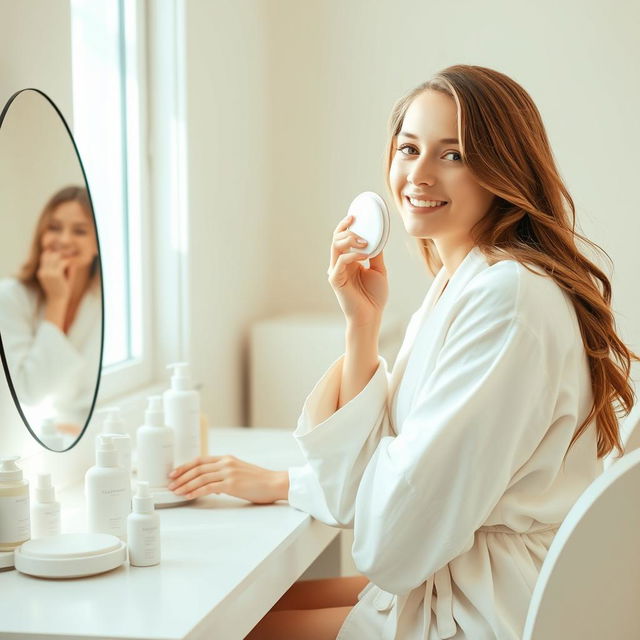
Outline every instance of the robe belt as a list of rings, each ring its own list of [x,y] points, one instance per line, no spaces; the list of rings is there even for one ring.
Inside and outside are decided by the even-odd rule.
[[[410,613],[417,611],[423,600],[423,628],[427,634],[431,620],[433,592],[434,585],[437,593],[435,607],[435,616],[437,629],[439,637],[445,639],[453,637],[457,631],[457,626],[453,616],[453,601],[450,569],[448,563],[430,576],[424,584],[424,589],[419,587],[407,593],[396,596],[397,600],[394,614],[389,616],[390,625],[384,627],[383,640],[402,640],[409,636],[409,630],[414,623],[415,616]],[[526,535],[560,529],[558,524],[547,525],[525,532],[518,532],[504,525],[493,525],[481,526],[477,531],[505,533],[515,535]],[[395,596],[388,594],[390,599]]]

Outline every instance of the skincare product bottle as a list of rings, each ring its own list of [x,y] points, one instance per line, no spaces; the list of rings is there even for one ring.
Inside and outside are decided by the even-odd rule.
[[[49,473],[38,474],[36,486],[34,488],[34,500],[31,505],[31,539],[60,534],[61,530],[60,511],[60,503],[55,500],[55,494]]]
[[[23,478],[23,472],[16,464],[19,456],[0,458],[0,551],[11,551],[26,541],[30,539],[30,523],[29,488],[28,481]]]
[[[98,446],[96,450],[96,465],[90,468],[85,475],[85,492],[87,512],[87,523],[88,531],[92,533],[105,533],[115,535],[126,541],[126,519],[131,509],[131,490],[130,479],[123,467],[118,465],[118,453],[114,446],[112,437],[103,433],[98,439]]]
[[[41,424],[39,434],[38,436],[42,443],[50,449],[56,451],[61,451],[65,449],[63,436],[57,429],[54,420],[50,418],[45,418]]]
[[[171,427],[165,425],[164,421],[163,402],[162,396],[149,396],[147,409],[145,413],[145,423],[138,428],[136,436],[138,480],[147,482],[150,487],[166,487],[169,483],[169,473],[173,470],[174,448],[174,433]]]
[[[131,456],[132,446],[130,434],[126,433],[124,421],[121,416],[120,408],[116,407],[111,407],[101,411],[106,412],[106,416],[102,426],[102,434],[107,435],[111,435],[116,449],[118,452],[118,464],[124,468],[129,477],[131,474]]]
[[[174,464],[178,466],[195,459],[200,453],[200,404],[198,392],[193,389],[189,373],[189,365],[185,363],[173,363],[166,368],[173,368],[173,375],[171,379],[171,388],[163,393],[165,417],[166,424],[174,429]]]
[[[150,492],[148,482],[138,481],[136,494],[133,498],[133,512],[127,517],[127,530],[129,553],[129,561],[132,566],[150,566],[158,564],[160,560],[160,518],[154,509],[154,504]]]

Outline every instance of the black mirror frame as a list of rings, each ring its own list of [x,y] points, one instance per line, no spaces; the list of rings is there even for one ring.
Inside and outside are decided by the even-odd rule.
[[[72,133],[63,115],[50,97],[39,89],[28,87],[16,92],[10,97],[0,114],[0,130],[7,112],[14,100],[23,92],[32,91],[41,95],[53,108],[63,124],[73,146],[82,174],[90,203],[96,234],[96,241],[98,249],[98,259],[101,281],[100,293],[101,297],[101,324],[100,353],[97,377],[94,393],[87,417],[80,433],[69,447],[60,451],[49,448],[35,434],[22,410],[10,373],[1,334],[0,335],[0,357],[9,389],[18,412],[24,424],[34,439],[45,449],[58,453],[70,451],[81,440],[92,417],[100,385],[104,347],[104,330],[105,326],[104,311],[104,272],[102,266],[100,243],[97,221],[88,181],[83,164]]]

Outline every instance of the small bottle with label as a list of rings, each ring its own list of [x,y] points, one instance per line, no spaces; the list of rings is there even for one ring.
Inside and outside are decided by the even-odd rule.
[[[16,463],[20,456],[0,458],[0,551],[12,551],[30,538],[30,514],[29,485],[27,480],[23,479],[23,473]]]
[[[48,473],[37,475],[37,483],[34,489],[34,495],[35,499],[31,506],[31,539],[60,534],[61,529],[60,510],[60,503],[55,500],[55,492],[51,480],[51,475]]]
[[[127,519],[127,536],[129,552],[129,561],[132,566],[150,566],[160,564],[160,516],[155,512],[153,500],[151,496],[148,483],[144,481],[137,481],[137,492],[133,498],[133,510]]]

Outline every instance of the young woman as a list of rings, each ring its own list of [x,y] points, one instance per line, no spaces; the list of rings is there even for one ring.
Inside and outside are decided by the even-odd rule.
[[[378,335],[389,288],[382,253],[366,266],[346,217],[334,230],[328,278],[346,318],[346,348],[307,396],[294,436],[309,464],[293,477],[287,495],[293,505],[313,513],[330,513],[329,523],[354,530],[353,559],[368,582],[351,578],[295,585],[249,634],[248,638],[365,639],[517,640],[521,637],[532,591],[554,535],[576,500],[602,470],[602,457],[615,449],[622,454],[617,415],[629,413],[636,398],[629,379],[631,359],[638,359],[618,338],[610,305],[612,287],[604,272],[578,250],[577,239],[598,247],[574,231],[574,204],[556,169],[540,115],[526,90],[504,74],[480,66],[456,65],[445,69],[398,101],[392,111],[386,180],[407,232],[416,238],[434,279],[419,310],[412,317],[392,372],[378,352]],[[176,486],[189,495],[233,490],[225,476],[232,465],[246,473],[236,473],[235,490],[243,478],[259,477],[259,470],[228,457],[206,459],[175,472]],[[283,475],[271,475],[258,498],[265,501],[282,497]]]
[[[62,430],[78,435],[92,402],[99,367],[101,332],[101,294],[97,238],[89,196],[85,188],[70,185],[52,195],[40,214],[32,240],[30,254],[17,276],[0,281],[0,333],[12,380],[20,402],[27,406],[27,417],[36,421],[47,415],[55,420]]]

